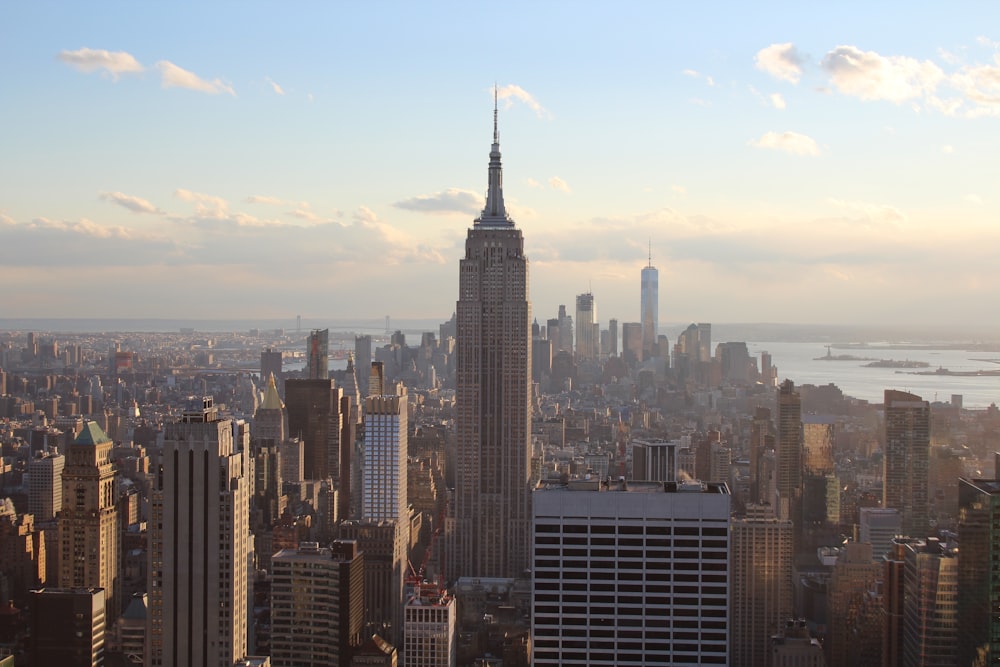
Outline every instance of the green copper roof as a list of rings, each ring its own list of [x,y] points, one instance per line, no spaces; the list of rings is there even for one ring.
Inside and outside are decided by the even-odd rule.
[[[95,421],[89,421],[84,424],[83,429],[74,441],[73,445],[87,445],[92,446],[104,443],[112,442],[108,435],[100,427]]]

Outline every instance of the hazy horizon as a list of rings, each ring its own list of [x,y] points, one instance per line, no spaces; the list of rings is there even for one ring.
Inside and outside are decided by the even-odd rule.
[[[711,5],[543,3],[324,4],[160,5],[99,3],[9,4],[3,8],[6,37],[0,45],[5,95],[0,120],[9,129],[0,177],[0,313],[28,319],[126,312],[130,318],[281,319],[294,314],[381,312],[406,320],[454,310],[465,233],[483,205],[496,82],[507,208],[524,235],[534,315],[541,323],[582,292],[594,292],[600,322],[639,320],[639,273],[651,258],[660,275],[660,318],[666,322],[848,322],[924,327],[963,321],[975,329],[1000,327],[1000,310],[990,307],[999,278],[995,155],[1000,151],[1000,36],[983,31],[1000,23],[1000,5],[964,2],[941,5],[725,5],[725,21]]]

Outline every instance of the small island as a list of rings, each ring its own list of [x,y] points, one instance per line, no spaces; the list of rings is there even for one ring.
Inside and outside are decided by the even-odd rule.
[[[832,346],[827,345],[827,354],[820,357],[814,358],[814,360],[821,361],[869,361],[873,359],[869,357],[861,357],[849,354],[843,354],[833,355],[831,350]]]
[[[902,360],[883,359],[864,364],[864,367],[877,368],[928,368],[930,364],[922,361]]]

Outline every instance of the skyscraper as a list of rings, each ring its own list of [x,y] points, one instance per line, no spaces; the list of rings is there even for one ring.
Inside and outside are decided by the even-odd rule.
[[[418,586],[405,606],[404,615],[404,664],[410,667],[454,667],[456,663],[457,649],[457,636],[456,622],[457,614],[455,598],[435,584],[424,584]]]
[[[728,659],[729,627],[728,623],[730,494],[725,484],[638,482],[608,484],[597,479],[571,480],[568,485],[536,489],[533,500],[532,629],[535,665],[668,665],[733,664]]]
[[[597,310],[593,294],[589,292],[576,296],[576,354],[578,360],[586,359],[591,360],[596,360],[599,353],[599,332],[595,330],[597,323]]]
[[[405,521],[407,513],[407,401],[404,387],[402,395],[371,396],[366,399],[364,419],[365,423],[365,440],[363,469],[362,519],[370,521]]]
[[[28,511],[33,514],[36,521],[49,521],[55,518],[62,509],[64,504],[62,478],[66,462],[65,455],[54,453],[45,453],[41,457],[31,459],[28,464]]]
[[[1000,607],[1000,592],[996,587],[1000,546],[1000,480],[969,479],[959,478],[958,534],[960,549],[958,564],[958,649],[958,665],[995,665],[1000,659],[1000,619],[995,611]]]
[[[350,648],[360,645],[364,614],[364,557],[356,543],[349,541],[334,541],[330,547],[322,548],[316,542],[302,542],[297,549],[283,549],[272,557],[273,569],[271,603],[272,642],[270,655],[273,667],[311,667],[348,665]]]
[[[251,481],[248,477],[249,435],[243,423],[220,418],[210,396],[190,404],[179,421],[166,425],[161,467],[155,476],[151,497],[149,550],[150,602],[147,634],[151,667],[182,665],[193,667],[231,665],[247,656],[249,604],[252,600],[252,549],[249,528]]]
[[[309,379],[320,380],[329,378],[329,363],[328,346],[329,332],[327,328],[323,330],[313,330],[308,337],[307,346]]]
[[[273,376],[277,385],[279,396],[283,394],[284,382],[282,374],[283,366],[283,356],[281,351],[267,348],[260,353],[260,377],[261,383],[267,383],[269,376]]]
[[[286,383],[286,404],[288,419],[288,432],[291,437],[301,438],[305,447],[303,478],[309,480],[323,480],[331,478],[339,482],[340,458],[340,433],[342,426],[340,410],[341,391],[330,378],[324,379],[289,379]]]
[[[658,322],[658,270],[651,264],[651,245],[650,247],[649,264],[641,270],[641,313],[642,335],[642,346],[644,358],[648,358],[652,353],[657,342]]]
[[[899,509],[901,516],[901,530],[903,535],[914,536],[925,536],[929,528],[928,517],[928,475],[930,440],[930,407],[928,402],[913,394],[895,390],[886,390],[884,395],[885,415],[885,444],[883,494],[883,507]]]
[[[28,656],[30,665],[58,665],[62,667],[100,667],[104,665],[107,622],[104,590],[100,588],[45,588],[31,591],[31,623],[32,629]]]
[[[358,387],[361,400],[369,395],[369,380],[370,368],[372,360],[372,339],[370,335],[359,335],[355,337],[355,358]]]
[[[455,515],[456,521],[452,576],[519,576],[528,565],[528,539],[530,523],[530,466],[531,316],[528,298],[528,261],[524,254],[522,234],[504,208],[501,159],[495,106],[493,143],[491,148],[485,209],[468,232],[465,257],[461,260],[456,343],[457,462]]]
[[[799,514],[802,487],[803,451],[801,413],[801,399],[792,381],[786,379],[779,387],[777,394],[776,472],[777,502],[777,513],[780,518],[791,519],[798,525],[802,524]]]
[[[103,588],[108,617],[115,620],[120,610],[121,580],[120,554],[121,550],[121,525],[117,509],[117,475],[111,459],[113,444],[111,440],[95,422],[87,422],[83,430],[68,448],[68,463],[63,473],[63,494],[67,501],[59,517],[59,586],[63,588]]]

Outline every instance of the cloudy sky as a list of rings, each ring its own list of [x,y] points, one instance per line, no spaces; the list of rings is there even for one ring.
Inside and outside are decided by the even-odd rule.
[[[993,3],[768,3],[386,2],[373,3],[3,3],[0,7],[0,278],[0,313],[5,317],[87,317],[446,318],[454,309],[464,236],[484,201],[495,82],[498,87],[506,201],[526,240],[535,316],[542,320],[589,288],[595,295],[600,319],[638,320],[640,273],[650,244],[660,275],[660,324],[692,321],[999,325],[1000,243],[996,215],[1000,194],[1000,31],[1000,5]]]

